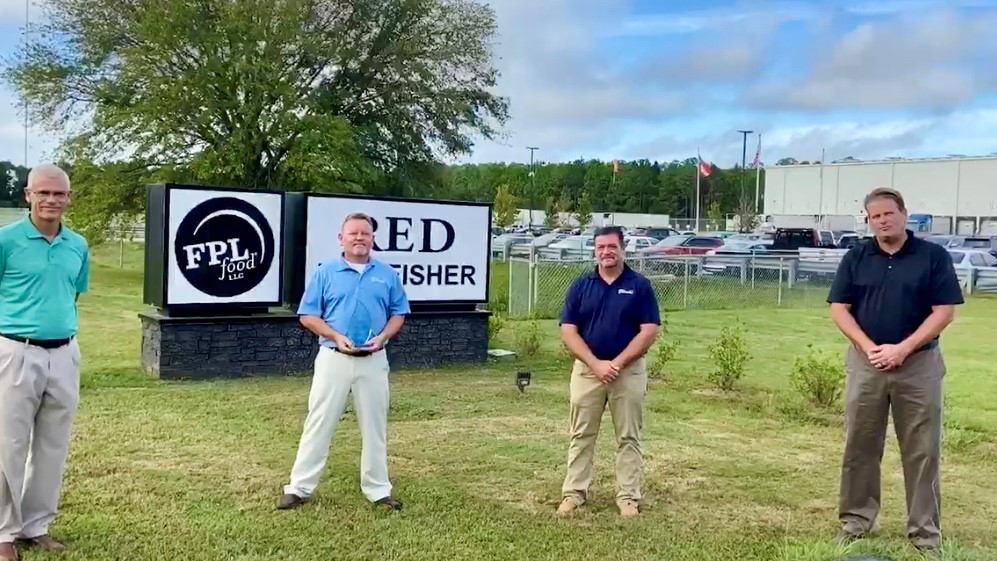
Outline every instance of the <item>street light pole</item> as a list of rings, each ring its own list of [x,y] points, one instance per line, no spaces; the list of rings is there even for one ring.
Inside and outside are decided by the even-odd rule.
[[[539,149],[539,147],[526,147],[530,152],[530,171],[529,175],[531,180],[530,193],[529,223],[529,228],[532,229],[533,225],[533,217],[535,186],[534,152]]]
[[[746,150],[746,143],[747,135],[755,131],[751,130],[738,130],[743,136],[742,152],[741,183],[741,202],[744,201],[746,189],[745,184]]]

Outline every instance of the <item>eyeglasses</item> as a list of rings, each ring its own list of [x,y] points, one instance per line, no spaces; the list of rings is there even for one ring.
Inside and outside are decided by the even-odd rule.
[[[29,192],[39,198],[44,199],[52,198],[58,200],[67,200],[70,194],[69,191],[50,191],[46,190],[34,191],[34,190]]]

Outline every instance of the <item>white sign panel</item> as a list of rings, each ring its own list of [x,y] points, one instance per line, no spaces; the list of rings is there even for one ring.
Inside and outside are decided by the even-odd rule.
[[[486,302],[487,298],[491,211],[489,206],[414,201],[325,196],[311,196],[307,198],[306,284],[320,263],[341,257],[342,251],[338,236],[346,215],[359,212],[370,215],[376,223],[373,257],[394,267],[399,273],[410,302]]]
[[[173,188],[168,191],[168,240],[167,305],[243,303],[275,303],[280,301],[282,229],[282,199],[281,194]]]

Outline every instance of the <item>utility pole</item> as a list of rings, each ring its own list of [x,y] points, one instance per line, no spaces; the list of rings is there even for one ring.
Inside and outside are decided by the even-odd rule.
[[[746,192],[745,182],[746,152],[746,143],[747,135],[755,132],[751,130],[740,130],[736,131],[743,135],[742,154],[741,181],[741,195],[739,204],[745,200]]]
[[[530,170],[529,174],[531,182],[530,191],[529,226],[532,230],[533,224],[533,216],[535,189],[535,180],[534,157],[534,152],[540,148],[538,147],[526,147],[530,152]]]

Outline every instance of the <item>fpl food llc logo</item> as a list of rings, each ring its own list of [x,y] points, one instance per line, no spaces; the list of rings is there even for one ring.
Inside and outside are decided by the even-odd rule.
[[[221,298],[237,296],[253,289],[267,276],[275,255],[275,243],[272,229],[267,219],[255,206],[244,200],[232,197],[207,199],[189,211],[178,226],[174,244],[174,251],[179,269],[188,282],[203,293]]]

